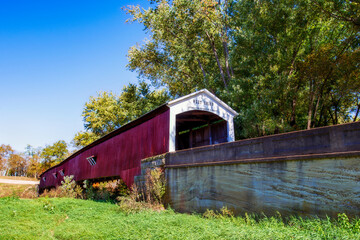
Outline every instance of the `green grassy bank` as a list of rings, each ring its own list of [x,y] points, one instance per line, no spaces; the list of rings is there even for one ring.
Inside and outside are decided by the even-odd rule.
[[[0,239],[360,239],[360,221],[342,219],[324,220],[314,219],[310,220],[298,219],[289,219],[286,223],[276,218],[263,218],[259,221],[255,221],[254,218],[236,217],[205,218],[200,215],[181,214],[168,210],[158,212],[154,211],[145,211],[127,214],[119,209],[115,204],[85,200],[62,198],[51,198],[21,199],[12,197],[0,198]]]

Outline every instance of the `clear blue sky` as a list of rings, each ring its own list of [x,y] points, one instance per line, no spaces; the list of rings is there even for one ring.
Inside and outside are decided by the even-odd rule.
[[[142,25],[125,23],[130,16],[125,14],[121,7],[131,5],[149,6],[148,1],[124,1],[120,0],[92,1],[69,1],[65,0],[51,1],[33,1],[1,0],[0,5],[0,144],[9,144],[18,151],[23,151],[27,144],[37,147],[51,144],[60,139],[70,142],[76,132],[83,130],[83,123],[81,115],[85,102],[100,91],[112,91],[119,93],[124,85],[130,82],[137,82],[136,74],[126,70],[127,59],[126,55],[129,48],[137,43],[142,43],[145,37]]]

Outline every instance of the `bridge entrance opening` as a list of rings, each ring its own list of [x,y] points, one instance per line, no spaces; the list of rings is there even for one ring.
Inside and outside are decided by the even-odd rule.
[[[227,121],[216,115],[212,113],[205,111],[193,110],[176,115],[176,150],[179,150],[208,145],[226,142],[228,141],[228,136]]]

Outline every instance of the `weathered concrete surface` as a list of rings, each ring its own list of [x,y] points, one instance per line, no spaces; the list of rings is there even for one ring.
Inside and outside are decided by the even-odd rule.
[[[347,159],[331,159],[296,161],[289,161],[266,163],[223,165],[183,168],[170,168],[166,170],[168,189],[168,196],[170,200],[170,205],[175,209],[182,212],[202,212],[208,209],[219,209],[224,205],[238,213],[264,213],[268,215],[273,215],[278,211],[284,215],[294,214],[301,215],[335,216],[340,212],[344,212],[350,215],[360,215],[360,158],[349,158]]]
[[[360,122],[346,124],[264,137],[173,152],[166,154],[165,175],[166,173],[168,201],[174,209],[184,212],[202,212],[208,209],[219,209],[225,205],[237,213],[252,212],[274,215],[277,210],[282,214],[333,216],[340,212],[344,212],[350,215],[360,215]]]
[[[145,184],[145,178],[147,170],[152,170],[156,168],[160,168],[163,169],[165,164],[165,160],[166,154],[163,154],[159,155],[147,158],[141,160],[141,174],[137,176],[136,175],[133,182],[139,186],[144,186]]]
[[[218,164],[222,165],[227,164],[257,162],[267,162],[285,160],[321,158],[338,157],[360,156],[360,121],[354,123],[346,124],[320,128],[274,135],[220,144],[201,147],[169,153],[166,159],[166,168],[175,167],[201,166]]]

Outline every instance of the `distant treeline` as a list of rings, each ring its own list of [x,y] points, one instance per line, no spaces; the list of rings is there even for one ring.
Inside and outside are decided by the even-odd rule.
[[[41,173],[47,169],[59,163],[65,159],[70,153],[68,149],[68,145],[65,141],[61,140],[56,142],[52,145],[48,145],[43,148],[34,148],[28,144],[24,152],[18,152],[14,151],[10,145],[0,145],[0,176],[22,176],[33,177],[38,178]]]

